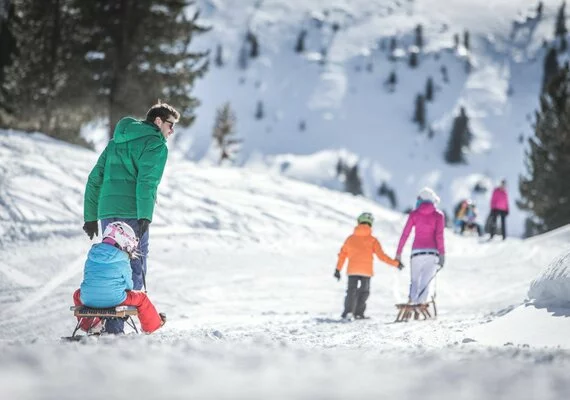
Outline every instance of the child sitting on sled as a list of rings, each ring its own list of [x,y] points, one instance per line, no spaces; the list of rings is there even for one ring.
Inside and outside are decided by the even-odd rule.
[[[344,310],[341,316],[344,319],[349,319],[353,316],[358,319],[365,318],[364,313],[370,290],[370,280],[373,275],[373,255],[375,254],[380,260],[401,270],[405,267],[401,262],[391,258],[385,254],[378,240],[372,234],[372,227],[374,219],[372,213],[364,212],[357,219],[358,225],[354,228],[354,233],[347,238],[343,245],[339,254],[337,265],[333,276],[340,280],[340,273],[347,257],[349,259],[347,271],[348,279],[348,285],[344,305]],[[357,286],[360,281],[360,287]]]
[[[72,295],[75,306],[83,305],[95,308],[107,308],[122,305],[136,307],[142,330],[147,333],[152,333],[164,325],[166,317],[163,313],[159,314],[145,292],[133,290],[132,272],[130,263],[130,259],[136,257],[136,251],[138,244],[138,240],[134,231],[127,223],[118,221],[108,224],[104,232],[102,242],[92,246],[88,254],[84,269],[84,277],[79,289]],[[98,317],[91,321],[84,319],[79,327],[85,331],[96,332],[102,330],[102,323]]]

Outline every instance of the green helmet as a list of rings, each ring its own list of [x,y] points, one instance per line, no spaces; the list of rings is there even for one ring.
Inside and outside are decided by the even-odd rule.
[[[364,212],[358,216],[357,221],[359,224],[366,223],[372,226],[374,221],[374,217],[371,213],[367,212]]]

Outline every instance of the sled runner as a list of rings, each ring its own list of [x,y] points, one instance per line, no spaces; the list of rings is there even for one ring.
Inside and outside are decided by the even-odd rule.
[[[412,316],[414,320],[419,320],[420,316],[423,320],[434,318],[437,317],[437,310],[434,298],[430,302],[422,304],[414,304],[404,303],[395,305],[398,310],[399,310],[396,318],[394,322],[407,322]],[[433,307],[433,317],[430,311],[430,303]]]
[[[85,306],[71,306],[70,310],[74,312],[74,316],[78,318],[78,321],[70,337],[63,337],[65,340],[76,341],[86,336],[98,335],[104,331],[95,331],[96,325],[102,324],[103,330],[106,320],[121,319],[134,329],[135,333],[139,332],[132,317],[138,315],[137,308],[133,306],[119,306],[107,308],[93,308]],[[78,330],[82,327],[86,329],[86,335],[77,335]]]

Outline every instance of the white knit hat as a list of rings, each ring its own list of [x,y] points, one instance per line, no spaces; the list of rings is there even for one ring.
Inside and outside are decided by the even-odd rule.
[[[419,191],[418,197],[423,201],[429,201],[435,204],[439,203],[440,199],[435,192],[431,189],[427,187],[425,187]]]

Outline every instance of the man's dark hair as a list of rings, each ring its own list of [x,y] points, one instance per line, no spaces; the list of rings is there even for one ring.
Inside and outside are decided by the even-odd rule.
[[[153,123],[157,116],[164,121],[168,119],[169,116],[173,116],[175,118],[175,122],[178,122],[180,115],[178,111],[173,107],[165,103],[159,102],[151,107],[148,111],[146,115],[146,121],[152,123]]]

